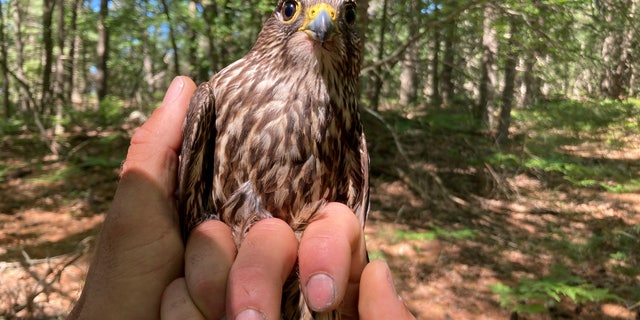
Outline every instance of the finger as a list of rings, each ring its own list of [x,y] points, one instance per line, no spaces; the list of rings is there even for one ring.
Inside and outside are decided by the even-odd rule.
[[[187,108],[191,97],[196,88],[196,84],[187,77],[181,76],[173,80],[160,107],[156,109],[144,125],[137,129],[132,137],[126,160],[123,165],[122,178],[126,181],[127,172],[134,171],[144,173],[148,176],[154,178],[159,186],[165,186],[165,191],[172,196],[176,186],[176,175],[178,154],[181,143],[181,130]]]
[[[362,274],[360,288],[359,311],[361,320],[380,319],[392,319],[407,320],[416,318],[411,314],[395,291],[390,271],[386,263],[377,259],[368,264],[365,268]]]
[[[236,246],[233,239],[230,228],[221,221],[209,220],[198,225],[191,233],[188,240],[185,255],[185,277],[187,286],[194,303],[207,319],[221,319],[225,313],[225,295],[229,271],[236,255]]]
[[[317,219],[310,223],[303,235],[300,243],[299,258],[300,279],[305,297],[310,308],[315,311],[325,311],[334,309],[340,306],[340,310],[345,318],[357,317],[357,304],[360,275],[366,263],[366,253],[362,228],[358,220],[352,211],[344,205],[339,203],[329,203],[322,210]]]
[[[197,320],[206,319],[200,312],[199,310],[193,302],[188,291],[185,279],[181,277],[175,280],[166,288],[162,297],[161,308],[161,319],[174,319]]]
[[[283,284],[291,272],[296,260],[297,246],[297,240],[291,228],[283,221],[279,219],[265,219],[256,223],[250,230],[242,243],[235,261],[231,269],[227,291],[227,314],[232,316],[231,319],[236,319],[242,311],[268,319],[279,319]]]

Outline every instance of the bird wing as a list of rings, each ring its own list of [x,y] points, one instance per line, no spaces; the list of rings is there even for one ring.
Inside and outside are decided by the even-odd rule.
[[[361,189],[363,193],[362,201],[359,205],[359,209],[356,213],[360,221],[362,227],[364,227],[366,221],[368,216],[369,210],[369,188],[370,190],[369,181],[369,167],[370,163],[365,134],[361,132],[360,145],[360,156],[361,168],[363,176]]]
[[[198,87],[191,99],[183,127],[183,139],[178,176],[179,181],[178,192],[178,211],[183,236],[186,240],[189,233],[196,225],[205,220],[218,217],[213,208],[212,190],[214,170],[214,156],[217,132],[215,124],[216,116],[215,99],[212,84],[206,81]]]

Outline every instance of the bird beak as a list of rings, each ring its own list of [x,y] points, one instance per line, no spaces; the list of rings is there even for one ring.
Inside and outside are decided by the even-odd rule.
[[[308,9],[305,20],[301,29],[313,39],[323,44],[328,41],[337,33],[336,24],[337,11],[331,6],[325,3],[319,3]]]

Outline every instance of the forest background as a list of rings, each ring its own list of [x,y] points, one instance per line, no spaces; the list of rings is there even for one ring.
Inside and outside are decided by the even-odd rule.
[[[640,302],[640,120],[639,0],[511,0],[507,1],[405,0],[358,0],[359,27],[363,34],[365,56],[361,77],[361,106],[372,162],[372,212],[366,230],[371,257],[389,261],[401,295],[419,319],[639,319]],[[276,3],[272,0],[213,0],[191,1],[161,0],[0,0],[0,318],[63,318],[78,297],[99,227],[113,194],[131,134],[155,108],[174,75],[188,75],[200,83],[247,52]]]

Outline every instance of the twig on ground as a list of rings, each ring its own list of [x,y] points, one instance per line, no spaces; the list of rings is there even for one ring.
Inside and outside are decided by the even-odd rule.
[[[412,166],[411,161],[398,136],[389,123],[385,120],[383,116],[370,108],[364,107],[364,110],[380,121],[390,133],[392,137],[397,150],[401,157],[407,169],[412,172],[408,174],[399,167],[396,170],[399,177],[415,192],[424,200],[432,198],[433,194],[429,193],[429,190],[419,185],[415,182],[413,177],[415,177],[414,171],[416,171]],[[465,200],[454,195],[448,190],[438,175],[432,171],[426,170],[427,173],[438,188],[443,198],[464,207],[468,207],[469,203]]]
[[[47,293],[60,291],[54,288],[54,284],[60,281],[63,272],[89,251],[90,243],[93,237],[89,236],[79,242],[75,250],[69,253],[53,257],[49,257],[42,259],[32,259],[26,251],[22,251],[23,260],[15,263],[15,267],[21,267],[30,277],[36,281],[36,285],[31,290],[27,289],[26,296],[26,301],[22,304],[17,304],[12,307],[14,314],[26,309],[33,313],[35,304],[34,299],[42,293]],[[44,275],[38,274],[32,267],[42,264],[47,264],[47,269]],[[2,263],[0,269],[12,268],[11,263]],[[56,260],[62,260],[62,262],[55,264],[52,262]]]

